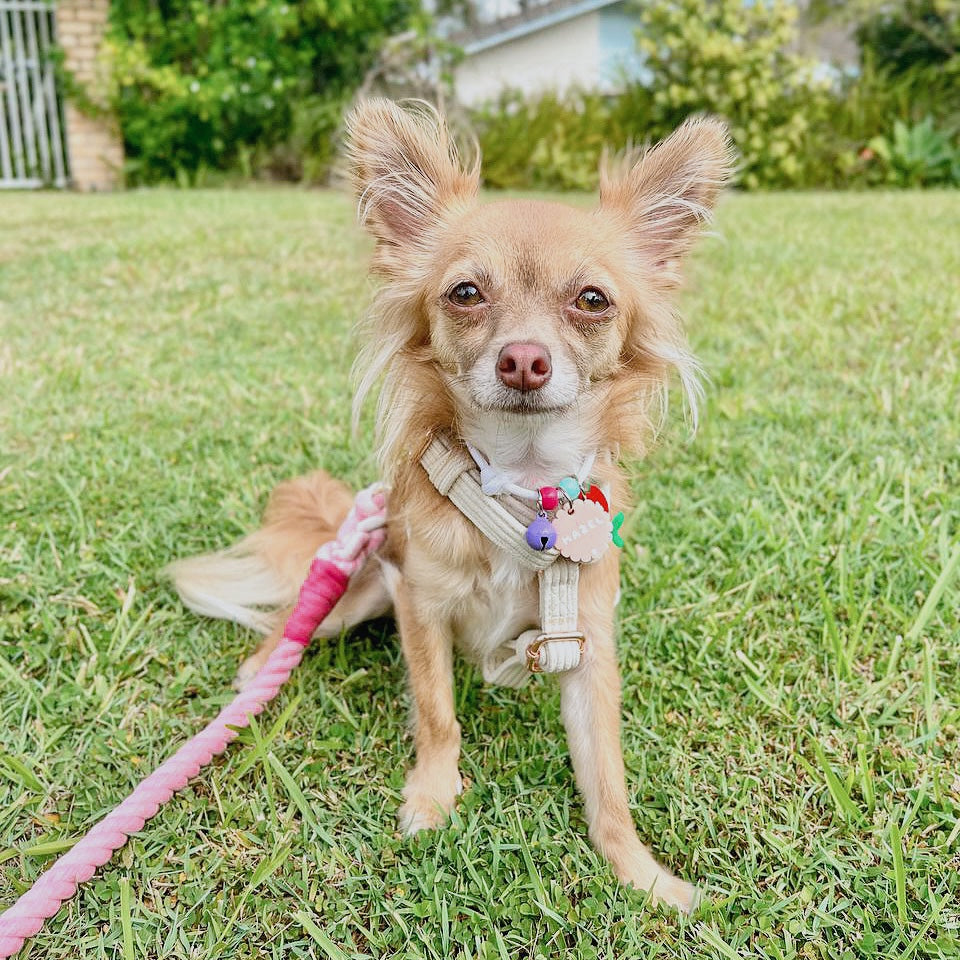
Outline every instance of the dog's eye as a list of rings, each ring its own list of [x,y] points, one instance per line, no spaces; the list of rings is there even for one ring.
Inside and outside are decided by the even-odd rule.
[[[575,301],[575,306],[580,310],[589,313],[603,313],[610,305],[608,300],[604,294],[596,288],[588,287],[581,291]]]
[[[484,298],[478,289],[474,284],[467,282],[462,282],[453,287],[448,294],[448,299],[453,303],[459,306],[469,307],[478,305],[484,302]]]

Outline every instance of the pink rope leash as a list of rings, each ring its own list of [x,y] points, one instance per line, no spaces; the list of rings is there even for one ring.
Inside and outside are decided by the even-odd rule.
[[[283,638],[251,682],[218,716],[136,787],[134,791],[34,883],[10,908],[0,915],[0,960],[13,956],[76,891],[79,884],[91,878],[95,872],[177,792],[230,743],[275,696],[301,660],[316,628],[329,614],[346,589],[350,578],[385,540],[386,497],[381,485],[360,491],[335,540],[321,546],[301,588],[297,606],[285,625]]]

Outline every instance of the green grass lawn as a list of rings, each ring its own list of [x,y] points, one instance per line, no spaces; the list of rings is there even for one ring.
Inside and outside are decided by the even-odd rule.
[[[467,789],[448,828],[406,841],[393,826],[411,748],[402,662],[391,623],[378,623],[314,650],[258,726],[168,805],[36,938],[24,956],[49,958],[366,957],[789,958],[957,957],[960,953],[960,556],[960,193],[732,196],[721,209],[717,234],[699,247],[684,300],[693,342],[713,378],[703,425],[692,440],[676,410],[659,450],[632,470],[638,506],[627,522],[620,651],[625,684],[623,739],[638,831],[671,868],[704,886],[709,899],[691,920],[645,906],[643,896],[620,888],[588,844],[567,758],[555,683],[539,682],[523,692],[486,688],[466,666],[456,670]],[[274,483],[320,464],[358,485],[375,479],[368,422],[359,441],[349,435],[350,326],[371,297],[364,263],[369,251],[345,198],[323,192],[263,191],[0,196],[0,905],[4,906],[230,697],[229,680],[255,639],[243,629],[190,616],[157,572],[170,559],[221,545],[250,529]]]

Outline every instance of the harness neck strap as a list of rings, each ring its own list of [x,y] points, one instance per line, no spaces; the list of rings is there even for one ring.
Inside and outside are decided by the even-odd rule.
[[[551,566],[560,555],[556,550],[534,551],[526,543],[525,532],[528,521],[522,523],[520,518],[529,513],[530,505],[509,496],[496,499],[482,492],[480,480],[480,473],[469,453],[462,447],[455,445],[445,434],[434,437],[422,456],[421,462],[431,482],[441,495],[445,496],[496,546],[521,565],[537,573]]]

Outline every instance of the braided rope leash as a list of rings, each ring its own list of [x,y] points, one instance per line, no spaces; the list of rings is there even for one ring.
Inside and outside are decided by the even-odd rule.
[[[386,494],[379,483],[360,492],[336,539],[322,546],[313,560],[294,611],[286,623],[282,640],[250,683],[218,716],[136,787],[134,791],[36,881],[10,908],[0,915],[0,960],[13,956],[76,891],[79,885],[90,877],[178,791],[182,789],[215,756],[222,753],[239,732],[272,700],[301,660],[314,632],[345,592],[350,579],[385,540]]]

